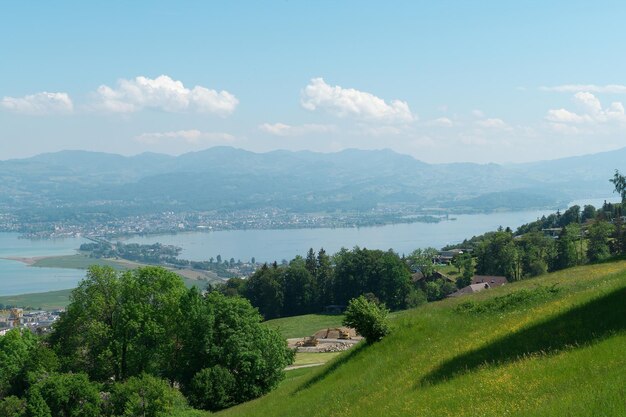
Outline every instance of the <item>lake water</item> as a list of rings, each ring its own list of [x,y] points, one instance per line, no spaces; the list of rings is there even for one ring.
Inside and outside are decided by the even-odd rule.
[[[72,288],[84,277],[84,271],[68,269],[31,267],[19,261],[0,259],[0,295],[11,295],[27,293],[49,291]],[[75,238],[43,240],[37,240],[19,239],[19,233],[0,233],[0,257],[20,257],[53,256],[73,254],[76,250],[86,240]]]
[[[437,248],[495,229],[500,226],[515,228],[553,211],[547,210],[452,216],[457,219],[438,223],[417,223],[358,228],[217,231],[211,232],[194,232],[171,235],[156,235],[129,238],[126,242],[171,244],[184,248],[180,257],[192,260],[207,260],[220,254],[224,260],[232,258],[248,261],[254,256],[257,262],[289,260],[298,255],[304,256],[309,248],[318,249],[322,247],[329,253],[334,253],[343,247],[350,248],[357,246],[385,250],[391,248],[401,254],[407,254],[417,248],[431,246]],[[0,259],[0,296],[72,288],[84,277],[84,271],[67,269],[30,267],[20,262]],[[17,233],[0,233],[0,257],[28,257],[72,254],[85,240],[77,238],[46,240],[33,240],[19,239]],[[570,204],[602,206],[604,199],[574,201]],[[608,201],[618,201],[614,196]]]

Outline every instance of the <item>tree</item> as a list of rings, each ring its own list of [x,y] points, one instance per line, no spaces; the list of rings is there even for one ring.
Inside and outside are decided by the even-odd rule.
[[[594,262],[601,261],[610,257],[609,238],[613,232],[613,227],[609,222],[597,220],[588,228],[588,241],[587,254],[589,261]]]
[[[293,362],[294,352],[288,348],[286,341],[277,331],[261,324],[262,318],[246,299],[226,297],[214,291],[203,298],[198,293],[192,294],[185,304],[193,306],[193,319],[185,322],[186,329],[181,329],[185,335],[193,335],[189,341],[185,336],[181,356],[185,359],[186,366],[180,380],[183,391],[191,400],[193,404],[213,410],[221,409],[228,404],[235,404],[255,398],[266,393],[277,385],[284,376],[284,368]]]
[[[614,177],[610,180],[614,185],[614,192],[616,192],[621,195],[622,203],[626,203],[626,177],[620,174],[618,170],[615,170]]]
[[[511,233],[502,230],[485,234],[484,240],[478,244],[474,253],[477,261],[476,266],[476,270],[478,274],[487,275],[501,275],[505,276],[510,280],[517,280],[521,278],[520,269],[518,266],[519,256]]]
[[[17,329],[13,329],[4,336],[0,337],[0,398],[13,394],[21,394],[17,389],[24,384],[20,377],[24,375],[24,371],[25,367],[38,344],[37,338],[30,332],[26,330]]]
[[[141,374],[140,376],[129,378],[126,382],[116,383],[111,391],[110,403],[114,415],[130,417],[138,416],[147,417],[158,417],[168,413],[176,406],[183,406],[186,402],[179,391],[171,387],[166,381],[147,374]]]
[[[13,417],[26,417],[26,407],[27,405],[25,400],[21,399],[16,396],[10,396],[6,397],[0,401],[0,416]]]
[[[316,310],[316,303],[318,298],[316,281],[308,266],[309,260],[304,261],[301,257],[296,257],[285,270],[283,278],[284,286],[284,294],[283,315],[290,316],[306,314]],[[313,254],[313,262],[315,262],[315,258]]]
[[[32,387],[29,391],[33,396],[37,396],[36,392],[40,395],[48,408],[52,416],[93,417],[101,415],[101,404],[102,402],[98,385],[90,382],[86,374],[82,373],[74,374],[50,374]],[[31,400],[44,416],[46,413],[46,408],[37,397]],[[29,397],[29,406],[31,401]]]
[[[551,269],[554,271],[563,269],[574,266],[578,263],[578,252],[576,246],[576,236],[572,233],[573,229],[568,226],[563,228],[556,243],[556,256],[554,259],[553,264]]]
[[[226,369],[219,365],[203,369],[196,374],[192,380],[189,387],[189,400],[192,405],[197,408],[214,411],[226,408],[233,405],[233,393],[236,388],[236,381],[234,376]]]
[[[253,306],[258,308],[260,313],[267,319],[280,317],[283,311],[284,300],[283,275],[283,270],[276,265],[270,268],[265,263],[261,268],[256,271],[247,281],[245,288],[245,296]]]
[[[583,211],[581,215],[581,222],[584,223],[588,220],[592,220],[595,219],[596,215],[596,210],[594,206],[592,205],[585,205],[583,209]]]
[[[187,291],[180,277],[174,273],[158,267],[145,267],[119,274],[110,267],[90,267],[87,276],[72,293],[70,304],[56,326],[51,336],[51,343],[61,360],[62,367],[67,371],[86,372],[94,380],[103,382],[111,378],[121,380],[147,372],[151,373],[162,372],[168,377],[176,352],[176,328],[183,318],[180,303],[181,296]]]
[[[310,248],[307,254],[305,262],[305,266],[306,268],[312,276],[315,276],[317,271],[317,262],[315,253],[313,249],[314,248]]]
[[[469,253],[464,253],[454,257],[453,262],[460,272],[462,271],[462,275],[457,279],[456,284],[457,288],[463,288],[471,284],[472,278],[474,275],[474,270],[473,259]]]
[[[334,275],[334,289],[335,301],[339,304],[346,304],[351,299],[367,293],[372,293],[379,299],[393,309],[404,307],[405,300],[411,288],[410,273],[405,263],[392,251],[369,250],[364,248],[355,247],[351,252],[343,248],[334,257],[335,268]]]
[[[371,344],[380,340],[390,332],[387,316],[389,312],[384,305],[369,301],[362,295],[357,298],[350,300],[344,316],[343,325],[355,328],[357,332],[365,338],[366,342]]]
[[[422,273],[425,277],[430,277],[435,271],[435,267],[433,261],[434,257],[439,253],[435,248],[430,247],[430,248],[423,249],[419,248],[414,250],[407,258],[407,261],[412,271],[418,271]]]
[[[331,263],[331,259],[322,247],[318,252],[316,270],[316,279],[319,291],[320,302],[320,306],[330,305],[335,302],[334,287],[334,271]]]

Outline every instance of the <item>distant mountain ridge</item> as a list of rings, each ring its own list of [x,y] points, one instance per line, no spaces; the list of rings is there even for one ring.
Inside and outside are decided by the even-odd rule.
[[[382,205],[412,205],[425,208],[438,207],[456,212],[553,207],[577,198],[604,197],[613,192],[609,180],[616,168],[626,172],[626,148],[597,154],[522,164],[505,165],[464,163],[430,164],[390,150],[364,150],[350,149],[334,153],[277,151],[257,153],[230,147],[215,147],[176,156],[148,153],[130,156],[84,151],[63,151],[38,155],[30,158],[0,161],[0,207],[6,210],[28,210],[52,207],[95,207],[106,212],[109,208],[124,206],[134,213],[143,213],[157,210],[233,210],[276,207],[295,212],[308,212],[346,210],[366,210]]]

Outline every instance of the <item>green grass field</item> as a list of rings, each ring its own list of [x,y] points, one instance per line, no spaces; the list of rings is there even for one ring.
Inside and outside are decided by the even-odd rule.
[[[40,293],[27,294],[10,296],[0,296],[0,303],[7,305],[16,305],[20,307],[31,307],[51,310],[53,309],[65,307],[69,302],[69,296],[72,290],[69,289],[63,290]]]
[[[290,371],[287,379],[273,392],[261,398],[220,412],[225,416],[502,416],[626,416],[626,273],[626,261],[570,269],[456,299],[429,304],[396,316],[392,323],[392,333],[381,342],[370,346],[363,344],[338,356],[324,366]],[[294,324],[281,331],[293,335],[311,327],[304,324],[299,328]],[[311,322],[313,318],[304,316],[303,323]]]
[[[275,319],[264,322],[267,326],[278,329],[285,338],[292,338],[310,336],[319,330],[327,328],[333,328],[342,326],[343,315],[308,314],[308,315]]]
[[[42,258],[34,262],[32,266],[37,267],[67,268],[70,269],[86,269],[91,265],[109,266],[117,270],[127,270],[128,267],[120,263],[111,260],[105,259],[91,258],[82,254],[76,254],[74,255],[58,256]]]

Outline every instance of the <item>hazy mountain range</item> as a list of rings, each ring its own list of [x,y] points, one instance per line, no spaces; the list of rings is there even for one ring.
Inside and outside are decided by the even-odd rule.
[[[604,153],[531,163],[506,165],[462,163],[442,164],[428,164],[390,150],[349,150],[333,153],[275,151],[266,153],[256,153],[229,147],[215,147],[203,151],[184,154],[177,157],[151,153],[128,157],[112,154],[81,151],[64,151],[39,155],[31,158],[0,161],[0,206],[3,210],[30,211],[35,210],[83,212],[116,212],[136,214],[164,210],[180,211],[229,210],[270,207],[278,207],[297,212],[348,210],[366,210],[376,206],[414,205],[425,208],[439,207],[455,211],[476,211],[554,207],[572,199],[609,196],[613,192],[609,180],[616,168],[626,172],[626,148]]]

